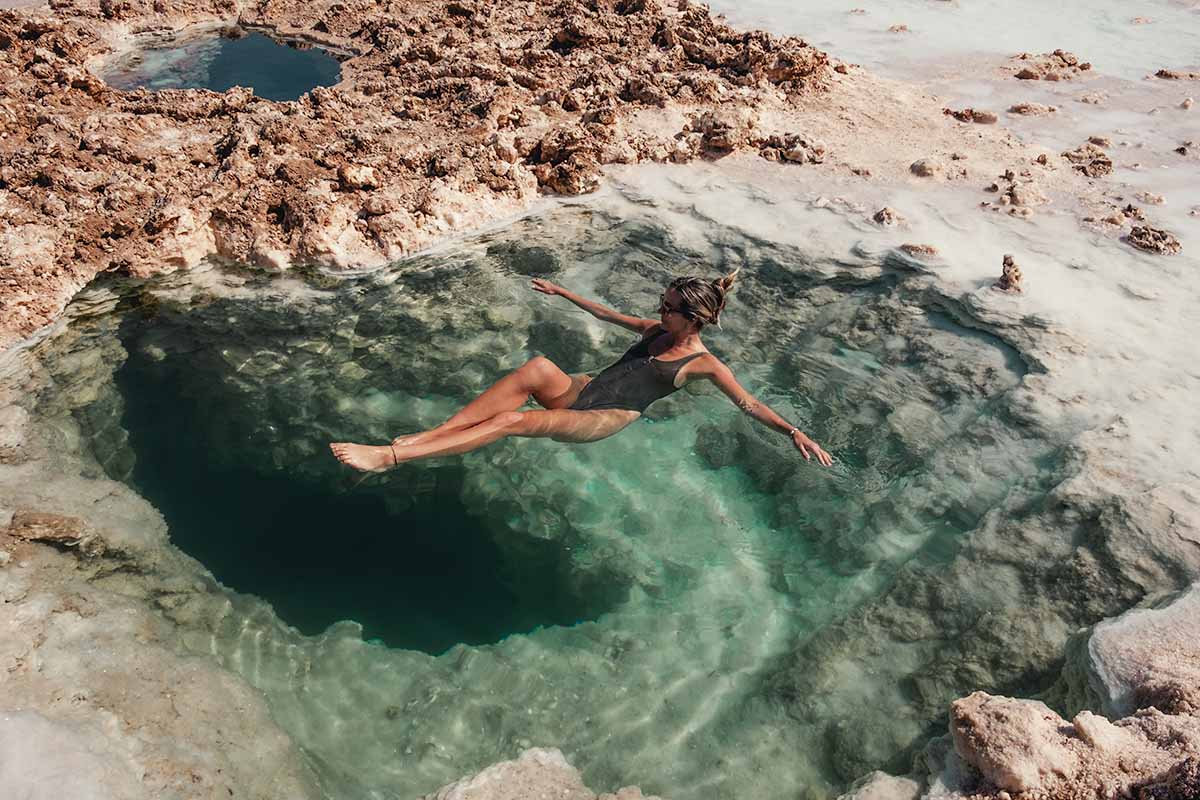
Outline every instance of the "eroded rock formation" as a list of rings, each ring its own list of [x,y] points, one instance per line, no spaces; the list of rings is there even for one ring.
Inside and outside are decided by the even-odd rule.
[[[656,2],[414,3],[392,2],[382,6],[277,2],[244,7],[232,2],[62,1],[54,4],[55,18],[0,12],[0,222],[3,226],[3,344],[30,333],[57,315],[68,297],[102,269],[140,275],[193,264],[210,253],[276,269],[298,262],[337,268],[384,264],[455,230],[521,210],[540,192],[575,194],[595,188],[601,164],[617,162],[683,160],[749,145],[753,108],[765,104],[786,107],[825,87],[831,67],[826,56],[798,39],[734,31],[697,6],[670,9]],[[285,104],[261,100],[246,90],[115,91],[92,73],[114,44],[134,33],[233,21],[347,52],[342,81]],[[824,152],[792,132],[763,130],[757,138],[783,161],[815,161]],[[643,111],[720,105],[683,130],[667,115],[637,118]]]

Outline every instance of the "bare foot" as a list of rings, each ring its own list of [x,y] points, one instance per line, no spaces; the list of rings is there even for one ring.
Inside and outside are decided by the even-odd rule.
[[[375,472],[385,471],[398,463],[393,448],[389,446],[372,446],[340,442],[330,444],[331,451],[340,462],[357,470]]]

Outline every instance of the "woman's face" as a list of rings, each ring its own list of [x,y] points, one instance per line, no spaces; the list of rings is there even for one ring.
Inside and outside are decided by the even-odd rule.
[[[674,334],[683,332],[694,325],[694,319],[676,289],[669,289],[661,296],[659,310],[662,328]]]

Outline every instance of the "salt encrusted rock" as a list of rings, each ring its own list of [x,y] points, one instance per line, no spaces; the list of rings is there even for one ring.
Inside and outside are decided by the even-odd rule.
[[[1194,104],[1194,98],[1188,97],[1181,102],[1179,107],[1184,110],[1189,110]]]
[[[904,243],[899,245],[899,249],[912,257],[920,259],[926,259],[934,257],[938,254],[937,248],[933,245],[922,243]]]
[[[1110,174],[1113,170],[1113,163],[1110,157],[1100,148],[1093,143],[1088,142],[1071,151],[1067,151],[1061,154],[1071,162],[1076,170],[1089,177],[1095,178]]]
[[[811,142],[799,134],[775,134],[765,138],[754,140],[753,144],[759,148],[760,156],[775,161],[785,161],[795,163],[823,163],[826,153],[825,145],[819,142]]]
[[[7,531],[11,535],[17,538],[62,547],[77,548],[88,557],[102,555],[106,548],[103,539],[90,530],[84,520],[76,517],[47,513],[21,511],[14,514]]]
[[[1164,230],[1145,225],[1133,227],[1126,239],[1132,246],[1145,251],[1163,255],[1176,254],[1182,252],[1182,245],[1175,236]]]
[[[1039,185],[1032,181],[1013,181],[1005,193],[1012,205],[1020,207],[1029,207],[1043,205],[1050,202],[1049,197],[1044,193]]]
[[[854,783],[848,792],[839,796],[838,800],[917,800],[921,792],[921,786],[910,778],[892,776],[884,772],[876,771],[865,776]]]
[[[958,755],[990,782],[1002,789],[1019,792],[1041,789],[1047,778],[1072,774],[1078,765],[1076,757],[1065,745],[1060,730],[1069,725],[1042,702],[991,696],[983,692],[976,692],[950,704],[950,729]]]
[[[1200,72],[1179,71],[1167,69],[1160,69],[1155,73],[1155,77],[1162,79],[1175,80],[1200,80]]]
[[[557,800],[662,800],[652,796],[645,796],[635,787],[622,788],[613,794],[596,795],[584,786],[579,772],[569,764],[559,750],[548,748],[532,748],[523,751],[516,760],[497,763],[472,776],[461,779],[425,796],[421,800],[530,800],[534,798],[553,798]]]
[[[969,107],[961,110],[955,110],[948,108],[943,108],[943,114],[951,116],[959,121],[966,122],[973,122],[983,124],[992,124],[998,122],[998,116],[994,112],[982,110],[977,110]]]
[[[872,219],[877,224],[883,227],[892,227],[898,225],[903,221],[903,217],[896,211],[890,207],[883,207],[873,215]]]
[[[1138,800],[1193,800],[1200,797],[1200,757],[1191,756],[1172,767],[1162,780],[1147,784],[1141,787],[1137,796]]]
[[[1088,669],[1093,677],[1091,681],[1100,691],[1105,710],[1114,714],[1128,714],[1139,708],[1152,705],[1167,713],[1200,713],[1200,587],[1194,587],[1173,603],[1161,609],[1137,609],[1096,626],[1088,645]]]
[[[1082,62],[1074,54],[1057,48],[1053,53],[1035,55],[1024,52],[1015,58],[1019,65],[1014,77],[1024,80],[1042,80],[1055,81],[1073,78],[1092,69],[1090,62]]]
[[[1154,205],[1162,205],[1165,201],[1164,196],[1145,191],[1140,191],[1135,193],[1135,198],[1147,204]]]
[[[930,159],[921,159],[910,164],[910,172],[921,177],[934,177],[940,175],[942,171],[941,165]]]
[[[1014,257],[1010,254],[1004,254],[1002,261],[1002,274],[998,281],[992,287],[1004,291],[1018,293],[1023,292],[1022,281],[1022,274],[1020,269],[1015,262]]]
[[[1131,751],[1137,747],[1136,737],[1127,730],[1116,726],[1106,718],[1085,710],[1076,715],[1072,723],[1079,738],[1090,747],[1103,753],[1118,753]]]
[[[338,171],[338,176],[341,182],[350,188],[359,189],[366,189],[373,188],[379,185],[379,179],[374,168],[369,166],[351,164],[341,165]]]
[[[756,123],[756,116],[751,112],[707,111],[698,115],[694,115],[683,130],[700,134],[703,148],[713,151],[731,151],[748,143],[753,129]]]
[[[1036,116],[1045,115],[1058,112],[1056,107],[1034,102],[1026,102],[1012,105],[1008,108],[1009,113],[1030,116]]]

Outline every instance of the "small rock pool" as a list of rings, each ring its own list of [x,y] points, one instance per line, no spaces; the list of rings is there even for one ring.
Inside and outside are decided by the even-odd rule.
[[[101,69],[101,76],[109,85],[122,90],[145,88],[152,90],[197,88],[223,92],[235,86],[252,87],[256,96],[275,101],[293,101],[317,87],[335,85],[340,79],[340,62],[328,51],[296,41],[279,41],[260,32],[231,27],[182,34],[166,39],[159,39],[117,56]]]

